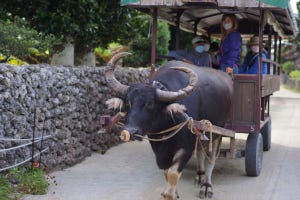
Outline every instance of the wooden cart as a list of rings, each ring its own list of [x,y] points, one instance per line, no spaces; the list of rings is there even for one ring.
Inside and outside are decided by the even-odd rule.
[[[245,168],[248,176],[259,176],[262,166],[263,151],[269,151],[271,144],[271,118],[269,110],[270,104],[270,96],[276,91],[280,90],[280,56],[282,41],[296,34],[297,28],[295,19],[288,4],[288,0],[281,1],[280,7],[264,3],[254,0],[241,1],[231,0],[158,0],[122,0],[121,4],[135,9],[141,12],[152,16],[152,47],[151,64],[154,66],[156,59],[156,42],[157,18],[163,20],[176,27],[176,49],[179,49],[179,39],[180,41],[179,29],[190,32],[196,35],[206,34],[211,37],[220,37],[220,26],[221,18],[224,13],[234,13],[237,17],[239,21],[239,31],[245,41],[255,34],[259,35],[260,41],[259,64],[259,70],[261,73],[262,62],[268,62],[268,75],[259,74],[255,75],[233,75],[234,86],[233,107],[230,120],[226,125],[223,134],[224,137],[230,137],[230,149],[222,152],[229,157],[234,158],[241,154],[235,147],[235,133],[244,133],[248,134],[246,143],[246,147],[242,154],[245,158]],[[269,51],[266,59],[262,60],[262,47],[263,41],[267,41],[265,44]],[[269,2],[266,0],[262,2]]]

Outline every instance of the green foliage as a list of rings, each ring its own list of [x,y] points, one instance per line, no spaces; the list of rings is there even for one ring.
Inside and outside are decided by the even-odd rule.
[[[152,41],[151,34],[151,18],[146,15],[139,15],[131,22],[135,25],[133,27],[137,28],[136,33],[138,33],[137,35],[130,44],[131,48],[132,55],[124,58],[124,65],[132,67],[149,67],[151,58],[151,45]],[[156,45],[157,45],[156,50],[157,55],[166,55],[168,52],[168,47],[170,38],[169,25],[165,22],[158,20],[157,38]],[[161,61],[158,61],[158,65]]]
[[[7,58],[7,56],[3,55],[0,51],[0,62],[5,62]]]
[[[15,66],[27,65],[28,63],[24,61],[13,56],[10,56],[6,61],[7,63]]]
[[[168,45],[169,47],[169,42],[171,37],[169,29],[169,25],[166,23],[162,21],[158,21],[157,42],[156,40],[157,49],[157,53],[161,55],[167,55],[169,50]]]
[[[7,20],[5,21],[0,21],[0,50],[2,61],[3,61],[7,58],[12,55],[24,60],[28,57],[32,55],[34,48],[36,56],[36,52],[42,52],[44,53],[39,53],[39,57],[40,56],[48,57],[44,52],[51,47],[50,46],[55,37],[39,33],[36,31],[29,28],[25,20],[15,16],[14,21]]]
[[[17,180],[17,191],[23,194],[37,194],[41,195],[42,194],[46,194],[49,184],[46,178],[45,178],[42,170],[38,168],[33,167],[29,167],[23,171],[18,168],[15,168],[9,171],[9,177],[14,179]]]
[[[291,61],[288,61],[282,64],[282,70],[286,73],[288,74],[295,69],[295,63]]]
[[[15,0],[0,0],[0,8],[2,8],[2,13],[5,12],[10,13],[14,16],[18,16],[26,18],[30,23],[31,27],[47,34],[53,34],[58,38],[63,37],[63,39],[72,38],[78,43],[84,44],[94,48],[99,45],[104,46],[113,41],[115,41],[124,43],[129,41],[135,33],[129,23],[130,19],[135,12],[125,7],[119,6],[120,0],[80,0],[76,1],[70,0],[53,1],[45,0],[30,0],[26,1],[26,6],[24,5],[25,1]]]
[[[293,80],[295,85],[294,86],[295,89],[299,91],[300,91],[300,70],[293,70],[295,71],[291,71],[289,75],[290,75],[291,79],[292,80]]]
[[[179,48],[182,49],[191,48],[192,46],[191,42],[194,36],[194,34],[189,32],[187,32],[180,30],[179,37],[180,37],[180,41]],[[176,27],[174,26],[170,26],[171,38],[171,39],[169,47],[170,50],[175,50],[176,40]]]
[[[291,79],[295,81],[300,81],[300,70],[293,70],[295,71],[291,71],[289,75],[290,75]]]
[[[98,62],[100,65],[108,62],[115,53],[122,51],[127,51],[128,48],[127,47],[122,45],[118,43],[113,42],[107,45],[109,46],[106,48],[104,48],[100,46],[96,48],[95,47],[95,52]]]
[[[139,37],[139,39],[135,39],[131,44],[131,49],[132,55],[125,57],[123,62],[124,64],[124,65],[132,67],[146,67],[150,65],[151,53],[151,40],[150,40],[147,38]]]
[[[11,200],[18,199],[18,195],[15,190],[11,183],[4,177],[0,175],[0,200]]]

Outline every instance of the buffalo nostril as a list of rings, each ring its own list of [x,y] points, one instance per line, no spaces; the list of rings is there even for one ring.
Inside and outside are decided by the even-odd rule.
[[[139,130],[137,128],[129,127],[125,127],[123,131],[121,133],[120,137],[122,141],[126,141],[138,139],[139,141],[141,138],[135,136],[138,134],[139,134]]]
[[[122,132],[121,130],[120,138],[122,141],[127,142],[131,139],[130,134],[127,130],[123,130]]]

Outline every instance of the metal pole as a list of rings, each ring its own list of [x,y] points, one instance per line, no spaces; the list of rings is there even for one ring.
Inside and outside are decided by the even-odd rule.
[[[275,39],[274,44],[274,61],[277,62],[277,45],[278,35],[279,34],[275,33],[275,36],[274,41]],[[277,74],[277,65],[274,65],[273,68],[273,74]]]
[[[151,69],[150,74],[154,73],[155,69],[156,57],[156,41],[157,25],[157,8],[155,8],[157,7],[153,8],[153,14],[152,19],[153,17],[152,24],[152,41],[151,58]]]
[[[259,57],[258,80],[257,84],[258,98],[258,108],[261,108],[261,111],[258,110],[257,113],[257,120],[256,124],[260,124],[260,119],[264,120],[264,112],[265,108],[264,104],[262,104],[261,92],[262,74],[262,62],[263,44],[263,40],[264,22],[264,11],[261,7],[260,9],[260,13],[259,30]]]
[[[283,38],[279,37],[279,42],[278,57],[277,61],[278,60],[277,62],[280,64],[281,64],[281,53],[282,43],[282,39]],[[277,72],[278,76],[279,74],[280,76],[281,70],[278,69]]]
[[[194,34],[196,37],[197,34],[197,30],[198,32],[197,27],[200,21],[200,19],[196,19],[194,22]]]
[[[182,12],[181,10],[177,12],[176,21],[176,34],[175,38],[176,36],[175,40],[176,38],[175,45],[175,49],[178,50],[180,49],[180,18],[183,12],[183,10]]]
[[[264,16],[264,10],[262,9],[260,9],[260,14],[259,29],[259,58],[258,56],[259,60],[259,74],[261,77],[262,61],[263,45],[263,39],[264,23],[263,24]]]
[[[270,59],[271,59],[271,55],[272,43],[272,28],[269,24],[268,29],[268,51],[267,58]],[[271,74],[270,73],[271,64],[269,63],[267,63],[267,74]]]
[[[34,142],[35,138],[36,124],[36,109],[35,107],[34,116],[33,129],[32,144],[32,158],[31,163],[32,161],[32,165],[33,167],[34,158],[34,154],[35,142],[34,144],[35,140]]]

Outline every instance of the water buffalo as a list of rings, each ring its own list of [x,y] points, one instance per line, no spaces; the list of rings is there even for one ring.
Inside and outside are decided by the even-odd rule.
[[[196,120],[206,119],[215,125],[223,127],[230,115],[232,95],[233,91],[233,83],[231,77],[225,73],[220,71],[204,67],[199,67],[179,61],[171,61],[160,67],[151,77],[147,83],[139,83],[128,86],[121,83],[114,77],[115,62],[128,53],[123,52],[116,55],[112,58],[105,70],[106,79],[109,86],[121,95],[122,99],[113,98],[107,101],[109,107],[118,109],[123,106],[127,113],[123,133],[130,134],[130,139],[136,139],[141,135],[147,135],[150,140],[151,147],[155,155],[157,164],[159,168],[164,170],[164,174],[168,185],[166,189],[162,194],[162,199],[169,200],[177,199],[178,195],[176,190],[176,186],[181,175],[182,171],[194,152],[196,141],[196,137],[184,123],[177,131],[163,131],[182,123],[187,120],[186,114]],[[213,135],[212,151],[208,151],[208,141],[204,141],[197,142],[197,148],[198,166],[196,179],[201,186],[200,193],[200,198],[212,197],[211,175],[219,149],[222,137]]]

